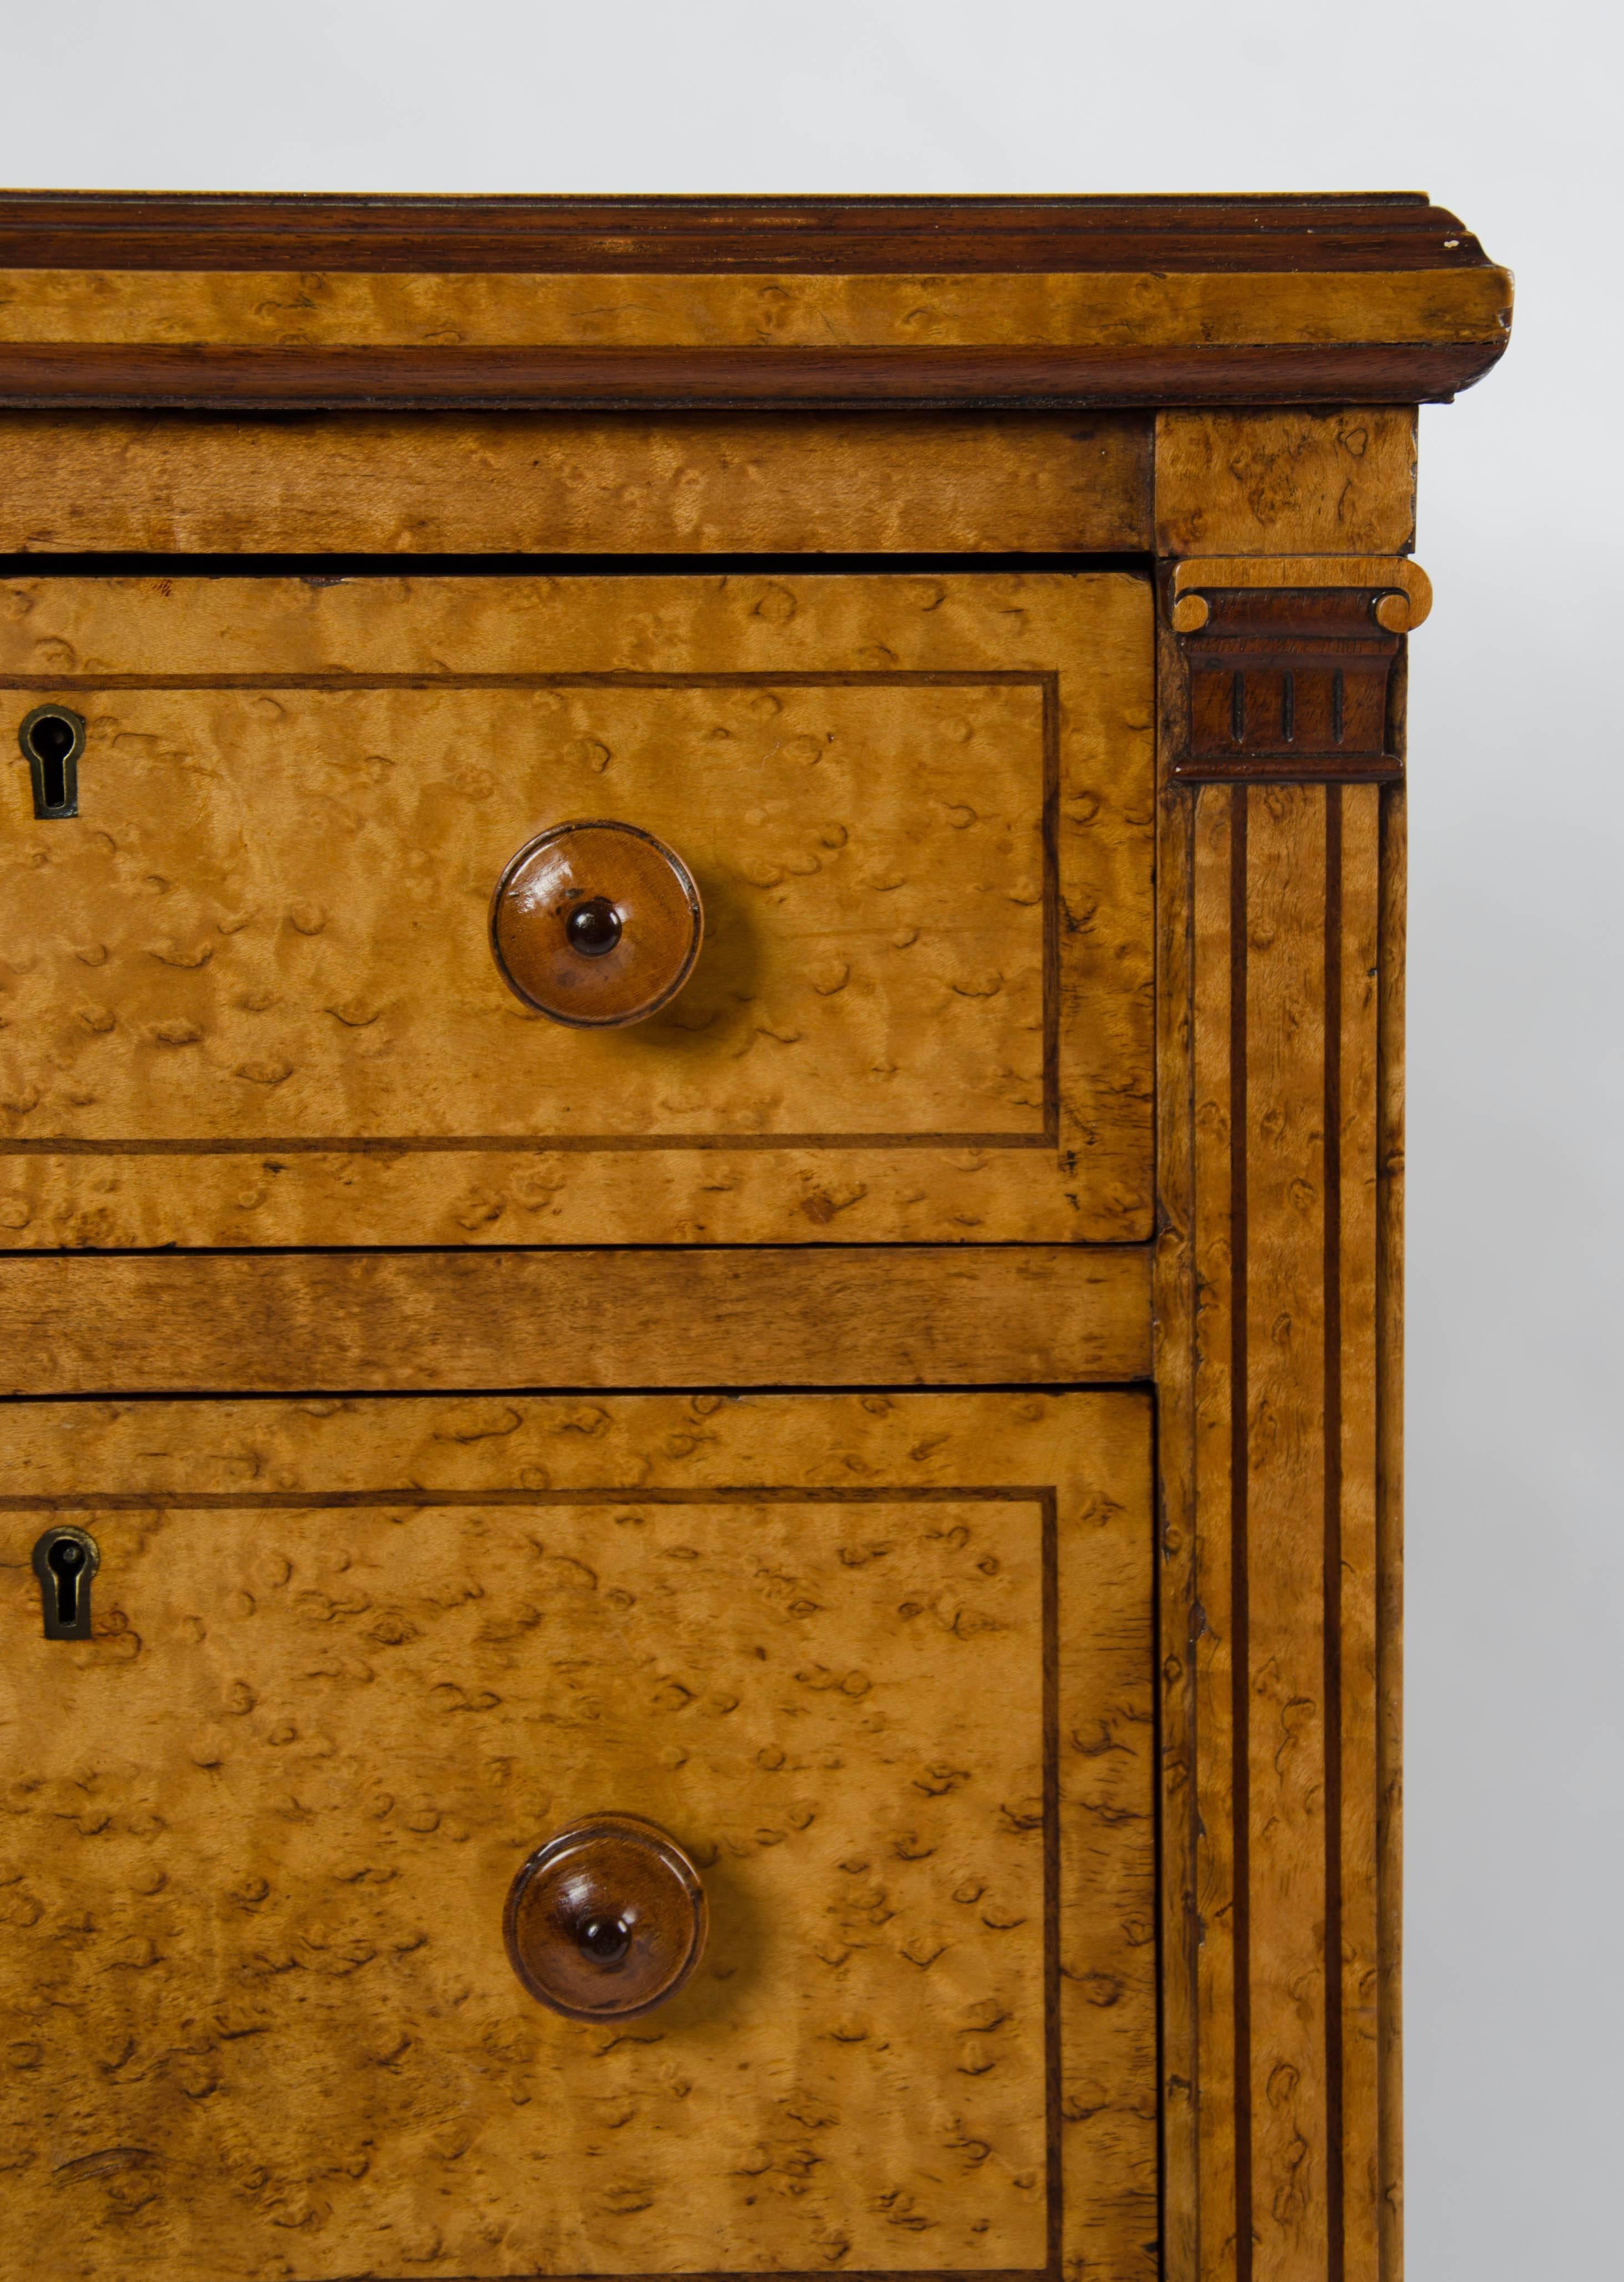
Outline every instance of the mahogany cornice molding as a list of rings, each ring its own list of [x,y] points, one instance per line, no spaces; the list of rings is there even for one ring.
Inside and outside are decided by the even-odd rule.
[[[12,193],[0,198],[0,406],[204,408],[901,408],[1407,403],[1445,399],[1481,376],[1504,351],[1511,284],[1456,219],[1419,195],[1304,198],[674,199],[343,198]]]
[[[1456,217],[1417,192],[1335,196],[940,197],[517,197],[0,191],[0,268],[584,273],[664,271],[729,273],[1151,269],[1161,260],[1183,270],[1471,268],[1488,266],[1481,246]]]

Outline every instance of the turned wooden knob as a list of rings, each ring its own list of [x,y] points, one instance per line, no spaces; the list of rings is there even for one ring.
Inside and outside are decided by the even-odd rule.
[[[654,1823],[632,1815],[589,1815],[553,1836],[522,1866],[509,1891],[503,1927],[509,1959],[519,1979],[531,1994],[560,2014],[579,2020],[622,2019],[646,2012],[674,1993],[690,1975],[703,1952],[708,1925],[707,1904],[698,1872],[682,1849]]]
[[[608,820],[558,825],[530,840],[509,861],[495,888],[491,912],[491,941],[497,966],[517,996],[556,1021],[577,1027],[625,1026],[645,1019],[669,1002],[692,973],[703,936],[703,910],[697,888],[687,866],[667,845],[636,827]]]

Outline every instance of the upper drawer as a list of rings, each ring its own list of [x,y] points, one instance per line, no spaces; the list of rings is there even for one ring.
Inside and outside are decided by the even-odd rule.
[[[1134,574],[773,575],[37,580],[9,587],[0,646],[15,766],[4,832],[8,928],[0,1040],[0,1221],[19,1244],[1135,1239],[1150,1233],[1153,622],[1148,583]],[[546,826],[590,817],[637,824],[679,850],[703,896],[705,943],[690,981],[661,1013],[626,1030],[568,1029],[526,1007],[504,983],[489,950],[489,899],[511,855]],[[40,819],[15,733],[46,700],[84,717],[77,816]]]

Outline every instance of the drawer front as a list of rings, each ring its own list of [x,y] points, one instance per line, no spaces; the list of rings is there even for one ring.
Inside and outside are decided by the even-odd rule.
[[[77,815],[39,818],[19,752],[3,835],[12,936],[0,1046],[1,1214],[21,1244],[1143,1239],[1150,1231],[1152,629],[1148,584],[1132,574],[953,576],[37,581],[11,589],[0,664],[16,723],[45,701],[83,717]],[[637,825],[680,855],[703,897],[704,944],[687,987],[632,1028],[562,1028],[507,987],[490,951],[490,896],[513,854],[545,827],[582,818]]]
[[[1148,1401],[1123,1394],[647,1397],[15,1406],[7,1416],[0,1700],[7,1769],[0,1841],[8,2234],[27,2272],[205,2278],[781,2272],[1154,2272],[1155,2098],[1152,1569]],[[665,2003],[626,2021],[563,2018],[522,1988],[503,1948],[503,1900],[522,1863],[556,1831],[594,1812],[656,1822],[699,1869],[711,1923],[700,1966]],[[30,1564],[43,1532],[89,1533],[88,1637],[43,1637],[53,1585]]]

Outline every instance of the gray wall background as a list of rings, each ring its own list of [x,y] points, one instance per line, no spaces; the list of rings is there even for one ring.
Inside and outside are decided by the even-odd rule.
[[[0,0],[1,174],[13,186],[513,191],[1430,190],[1519,273],[1518,328],[1506,361],[1477,392],[1424,414],[1419,553],[1438,594],[1411,658],[1408,2091],[1410,2271],[1418,2282],[1528,2282],[1529,2276],[1618,2274],[1620,2103],[1624,1565],[1619,1367],[1620,1052],[1620,15],[1599,0],[1331,9],[1321,1],[1061,0],[625,0],[596,10],[576,0]]]

